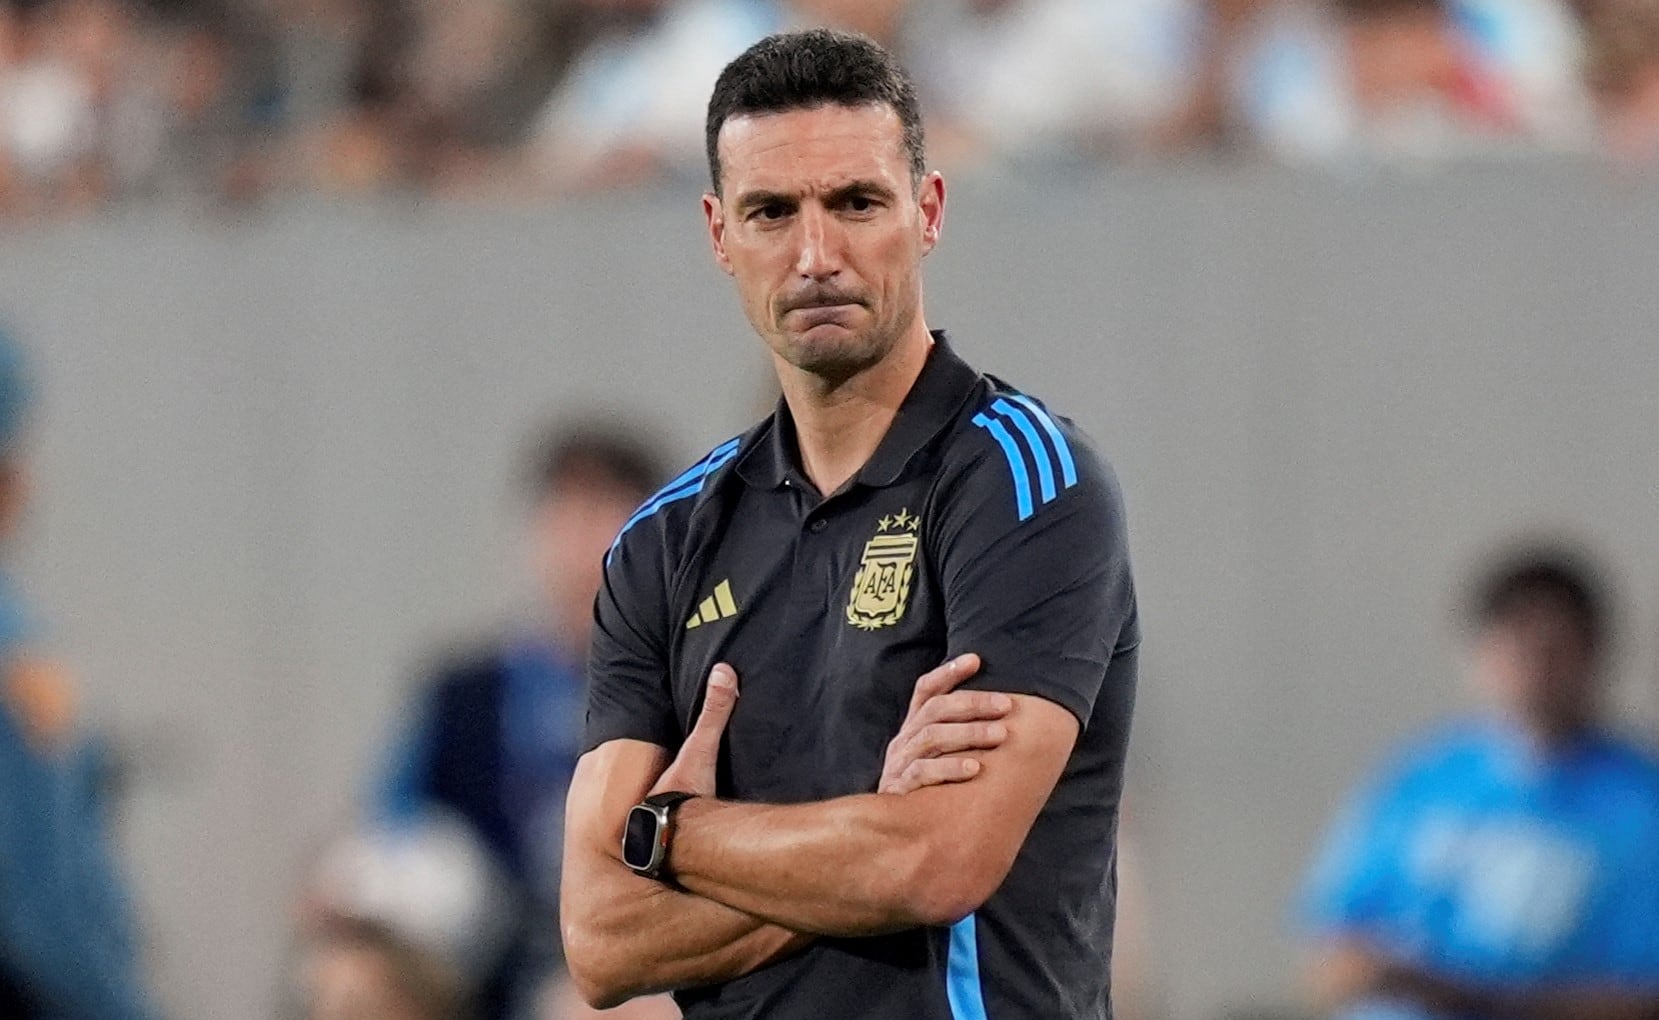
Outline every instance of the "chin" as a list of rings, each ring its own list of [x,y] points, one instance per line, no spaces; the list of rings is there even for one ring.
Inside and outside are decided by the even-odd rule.
[[[821,327],[786,338],[785,360],[801,370],[833,381],[843,381],[879,363],[893,347],[891,343],[836,327]]]

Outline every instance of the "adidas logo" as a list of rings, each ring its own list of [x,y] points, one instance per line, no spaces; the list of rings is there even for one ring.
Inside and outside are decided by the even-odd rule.
[[[698,612],[689,619],[686,625],[687,630],[694,629],[705,624],[710,624],[736,616],[739,610],[733,597],[729,580],[720,581],[710,597],[704,599],[699,606]]]

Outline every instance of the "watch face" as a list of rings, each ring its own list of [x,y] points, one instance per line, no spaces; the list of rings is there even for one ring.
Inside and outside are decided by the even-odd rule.
[[[629,811],[623,842],[623,859],[627,865],[637,870],[648,870],[656,863],[655,858],[658,848],[658,818],[651,809],[637,805]]]

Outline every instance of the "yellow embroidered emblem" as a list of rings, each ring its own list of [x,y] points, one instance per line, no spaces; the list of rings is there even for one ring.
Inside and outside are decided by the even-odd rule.
[[[861,630],[873,630],[899,623],[905,611],[914,569],[914,561],[918,546],[919,517],[909,514],[907,508],[894,515],[882,517],[878,523],[878,532],[865,546],[860,567],[853,581],[847,612],[848,622]]]

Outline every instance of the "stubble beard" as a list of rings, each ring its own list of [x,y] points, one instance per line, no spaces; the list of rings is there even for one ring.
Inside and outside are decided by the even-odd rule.
[[[863,328],[829,342],[807,340],[779,326],[771,337],[774,353],[793,367],[817,380],[820,388],[826,391],[835,389],[879,365],[887,359],[917,315],[917,305],[912,305],[896,322],[871,322]]]
[[[880,363],[892,349],[895,339],[885,331],[869,329],[829,342],[804,340],[787,333],[781,334],[777,352],[782,359],[798,370],[817,379],[826,388],[835,388]]]

